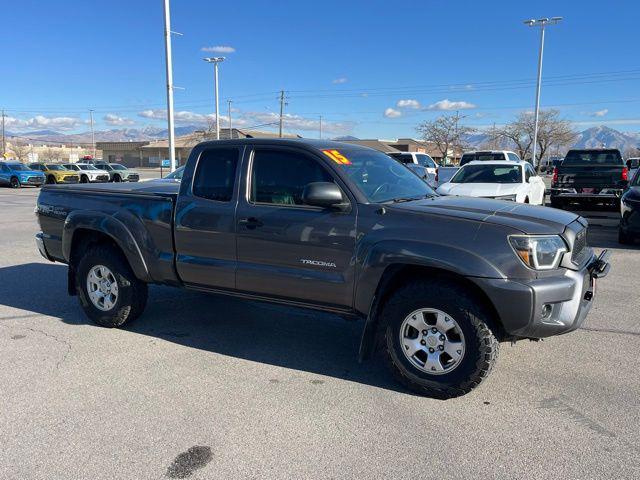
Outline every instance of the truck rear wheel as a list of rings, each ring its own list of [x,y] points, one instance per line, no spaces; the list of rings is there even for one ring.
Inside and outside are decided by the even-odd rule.
[[[468,290],[454,281],[442,280],[438,281],[422,281],[410,284],[397,290],[385,304],[382,311],[382,320],[384,327],[384,340],[386,361],[397,380],[411,390],[419,394],[436,398],[448,398],[464,395],[479,385],[488,375],[497,359],[499,344],[489,325],[492,320],[487,310],[469,294]]]
[[[123,254],[114,247],[106,245],[99,245],[88,248],[78,264],[76,276],[76,288],[82,308],[90,319],[99,325],[112,328],[119,327],[141,315],[145,307],[147,299],[147,285],[136,278]]]

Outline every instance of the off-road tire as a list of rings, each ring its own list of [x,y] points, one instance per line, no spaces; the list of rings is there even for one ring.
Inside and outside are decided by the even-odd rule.
[[[108,328],[121,327],[126,323],[134,320],[141,315],[145,308],[148,294],[147,284],[136,278],[122,252],[110,245],[95,245],[88,248],[83,254],[77,266],[76,277],[76,288],[81,306],[88,317],[97,324]],[[109,311],[103,311],[95,307],[89,298],[87,290],[87,275],[95,265],[103,265],[113,272],[118,284],[118,297],[114,306]]]
[[[499,345],[491,326],[496,319],[492,318],[489,310],[465,288],[454,280],[440,279],[436,281],[427,280],[417,281],[402,287],[395,291],[382,307],[381,317],[383,352],[386,362],[397,380],[410,390],[421,395],[444,399],[464,395],[478,386],[489,374],[498,357]],[[422,308],[431,308],[440,310],[453,317],[464,333],[465,343],[465,352],[460,364],[450,372],[439,375],[432,375],[422,371],[410,363],[401,349],[400,340],[400,328],[405,318],[411,313]]]

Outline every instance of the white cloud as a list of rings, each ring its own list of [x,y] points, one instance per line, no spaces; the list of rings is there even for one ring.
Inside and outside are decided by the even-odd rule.
[[[257,126],[264,128],[275,127],[279,121],[279,115],[274,112],[261,112],[250,111],[246,112],[236,112],[232,117],[233,126],[239,128]],[[176,125],[195,125],[205,127],[215,122],[215,114],[205,114],[188,111],[179,111],[174,113],[174,117]],[[284,114],[284,128],[288,131],[319,131],[319,119],[308,118],[293,114]],[[350,122],[332,122],[324,120],[323,125],[323,131],[329,133],[347,133],[352,131],[354,125]],[[166,120],[166,109],[143,110],[137,114],[143,118],[155,120]],[[221,128],[225,128],[228,124],[228,116],[220,115]]]
[[[27,119],[22,119],[14,117],[5,117],[5,124],[7,129],[24,130],[42,129],[61,130],[71,130],[87,122],[75,117],[49,117],[41,115],[37,115]]]
[[[396,106],[399,108],[406,108],[417,109],[421,108],[421,106],[420,102],[414,99],[402,99],[397,102]]]
[[[348,79],[345,77],[339,77],[341,78],[337,78],[332,81],[333,84],[343,84],[348,82]]]
[[[135,123],[134,120],[125,117],[121,117],[115,114],[110,114],[104,115],[103,119],[108,125],[113,126],[123,126],[132,125]]]
[[[211,53],[224,53],[228,54],[233,53],[237,50],[233,47],[229,46],[218,45],[218,46],[203,47],[202,46],[201,51]]]
[[[434,103],[426,107],[426,110],[445,111],[457,110],[470,109],[476,108],[476,105],[465,101],[451,101],[447,99],[442,100]]]
[[[596,111],[591,113],[590,116],[597,117],[604,117],[610,111],[607,109],[601,109],[603,110]]]
[[[396,118],[401,116],[402,112],[394,109],[390,107],[386,109],[385,108],[384,115],[385,117],[390,118]]]

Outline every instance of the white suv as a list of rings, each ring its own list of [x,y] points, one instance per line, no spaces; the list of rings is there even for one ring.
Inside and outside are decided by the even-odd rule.
[[[466,152],[462,155],[459,166],[463,166],[472,161],[496,161],[507,160],[519,162],[521,161],[520,157],[515,153],[511,151],[501,150],[487,150],[485,151],[474,151]]]
[[[108,182],[110,178],[108,172],[104,172],[104,171],[97,168],[93,164],[75,163],[69,163],[64,165],[67,169],[72,170],[78,174],[80,178],[80,183],[93,183]]]

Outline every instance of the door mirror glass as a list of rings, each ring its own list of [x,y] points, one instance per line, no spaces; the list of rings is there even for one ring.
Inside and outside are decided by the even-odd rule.
[[[302,199],[305,205],[316,206],[326,208],[341,208],[347,206],[343,200],[342,191],[335,183],[327,182],[314,182],[306,185],[302,194]]]

